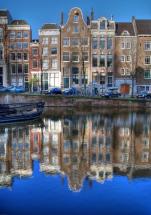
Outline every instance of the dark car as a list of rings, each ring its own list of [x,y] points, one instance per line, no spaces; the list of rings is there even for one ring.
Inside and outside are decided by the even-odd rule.
[[[117,98],[121,96],[121,94],[119,92],[115,91],[109,91],[105,93],[102,95],[102,96],[106,98]]]
[[[13,93],[21,93],[25,92],[25,88],[22,86],[11,86],[7,88],[7,91]]]
[[[138,98],[147,99],[151,99],[151,93],[145,91],[141,91],[143,92],[138,93],[136,97]]]
[[[61,95],[62,93],[62,92],[60,88],[53,88],[46,94],[51,95]]]
[[[72,88],[66,89],[63,91],[63,95],[66,95],[64,96],[69,95],[78,95],[79,93],[79,91],[74,87],[70,87]]]

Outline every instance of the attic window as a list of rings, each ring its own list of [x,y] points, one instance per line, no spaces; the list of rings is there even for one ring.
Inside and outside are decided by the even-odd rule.
[[[79,14],[80,13],[76,12],[74,14],[74,22],[78,22],[79,18]]]
[[[128,31],[123,31],[122,34],[124,36],[129,36],[130,35]]]

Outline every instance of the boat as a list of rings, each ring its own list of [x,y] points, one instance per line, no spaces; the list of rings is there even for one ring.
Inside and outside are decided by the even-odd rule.
[[[39,102],[35,103],[28,103],[10,104],[1,104],[0,107],[0,124],[4,123],[8,123],[19,122],[25,121],[38,119],[42,114],[44,107],[44,102]]]

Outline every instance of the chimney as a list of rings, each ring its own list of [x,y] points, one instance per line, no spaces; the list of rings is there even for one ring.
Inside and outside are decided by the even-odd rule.
[[[94,11],[92,7],[91,12],[91,21],[94,20]]]
[[[62,11],[61,13],[61,25],[65,24],[64,23],[64,15]]]
[[[87,16],[87,25],[90,25],[90,18],[91,17]]]

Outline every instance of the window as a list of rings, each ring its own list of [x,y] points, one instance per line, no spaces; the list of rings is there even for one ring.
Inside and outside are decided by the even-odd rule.
[[[78,22],[79,18],[79,16],[78,15],[74,15],[74,20],[72,21],[77,22]]]
[[[16,44],[16,48],[19,49],[23,48],[22,47],[22,43],[21,42],[17,42]]]
[[[107,37],[107,49],[112,49],[112,37]]]
[[[100,30],[104,30],[106,27],[106,20],[102,20],[100,23]]]
[[[28,64],[24,64],[23,69],[24,67],[23,71],[24,69],[24,73],[28,73]]]
[[[149,70],[145,70],[144,73],[144,79],[151,79],[151,70],[147,69]]]
[[[51,73],[50,76],[50,83],[51,87],[55,87],[59,86],[59,73]]]
[[[79,39],[77,38],[71,38],[71,46],[78,46],[79,44]]]
[[[32,48],[32,55],[34,56],[38,55],[38,49],[36,48]]]
[[[23,38],[28,38],[29,37],[29,33],[26,31],[24,31],[23,34]]]
[[[69,52],[63,52],[63,61],[70,61],[70,59]]]
[[[131,60],[131,56],[129,55],[127,56],[126,57],[126,62],[130,62]]]
[[[14,61],[16,58],[15,57],[15,53],[10,53],[10,59]]]
[[[0,49],[0,60],[4,59],[3,58],[3,49]]]
[[[74,33],[78,33],[79,31],[79,27],[77,26],[73,26],[73,31]]]
[[[120,60],[121,62],[125,62],[125,56],[123,54],[121,57],[120,55]]]
[[[16,34],[16,38],[22,38],[22,32],[17,32]]]
[[[58,65],[58,60],[56,59],[52,59],[51,65],[52,69],[57,69]]]
[[[17,60],[22,60],[22,53],[17,53]]]
[[[43,60],[42,67],[44,69],[48,69],[48,60]]]
[[[145,51],[151,51],[151,41],[145,41],[144,43],[144,47]]]
[[[125,49],[125,43],[123,42],[121,42],[121,49]]]
[[[69,38],[64,38],[63,41],[63,46],[69,46]]]
[[[69,77],[64,77],[64,88],[69,88]]]
[[[97,38],[92,38],[92,47],[93,49],[97,49]]]
[[[3,39],[3,30],[4,29],[0,28],[0,39]]]
[[[85,37],[81,39],[81,45],[87,46],[88,44],[88,39],[89,38]]]
[[[106,38],[102,37],[100,39],[100,49],[105,49],[105,39]]]
[[[92,58],[92,65],[93,67],[97,67],[98,65],[98,59],[97,55],[93,55]]]
[[[79,72],[79,68],[77,67],[72,67],[72,74],[78,74]]]
[[[11,64],[11,73],[14,74],[16,73],[16,65],[15,64]]]
[[[107,55],[107,67],[111,67],[112,65],[112,55]]]
[[[101,67],[105,67],[105,55],[100,55],[100,59],[99,66]]]
[[[32,68],[37,68],[38,66],[38,61],[37,60],[33,60],[32,63]]]
[[[48,37],[44,37],[42,40],[42,44],[45,45],[49,44],[48,43]]]
[[[23,53],[24,60],[28,60],[28,53]]]
[[[72,52],[72,59],[70,59],[74,62],[78,62],[79,60],[79,56],[78,52]]]
[[[48,48],[46,47],[45,46],[42,50],[42,55],[44,56],[48,56]]]
[[[131,43],[130,42],[126,42],[125,47],[126,49],[130,49],[131,47]]]
[[[16,47],[16,43],[10,43],[10,49],[15,49]]]
[[[82,57],[84,61],[88,61],[88,52],[83,52],[82,55]]]
[[[15,39],[15,32],[13,31],[11,31],[9,35],[10,39]]]
[[[145,64],[151,64],[151,56],[145,56]]]
[[[28,47],[28,43],[27,42],[23,42],[23,47],[21,48],[27,49]]]
[[[43,90],[48,90],[48,73],[44,73],[43,76]]]
[[[57,48],[55,47],[53,48],[51,48],[51,55],[56,55],[57,53]]]
[[[72,75],[72,81],[74,84],[78,84],[79,82],[78,75]]]
[[[22,64],[18,64],[17,67],[17,69],[18,73],[22,73],[23,72],[22,68]]]
[[[51,44],[53,45],[58,44],[58,38],[56,37],[51,37]]]

